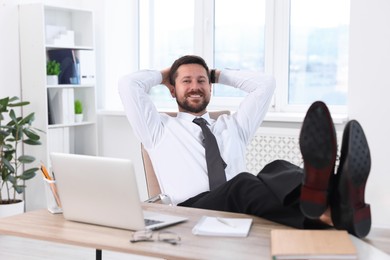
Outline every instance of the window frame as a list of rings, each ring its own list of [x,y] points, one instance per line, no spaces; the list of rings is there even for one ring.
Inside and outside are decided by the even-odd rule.
[[[265,20],[265,73],[273,75],[276,79],[276,89],[268,112],[283,113],[290,113],[305,112],[310,104],[304,105],[298,105],[288,104],[289,68],[290,5],[292,1],[280,0],[266,0],[265,5]],[[215,8],[214,1],[206,0],[197,0],[195,3],[194,40],[194,53],[204,57],[210,68],[214,68],[214,13]],[[227,109],[234,111],[244,98],[242,97],[222,97],[212,96],[211,102],[209,108],[210,110]],[[348,107],[344,106],[330,106],[332,113],[346,113]],[[168,105],[163,102],[156,105],[160,108],[166,109],[169,108],[173,109],[172,104]]]
[[[290,0],[265,0],[265,59],[265,73],[275,76],[276,82],[276,88],[275,93],[272,99],[268,114],[282,114],[281,118],[288,117],[291,113],[295,118],[297,113],[304,113],[310,104],[304,105],[294,105],[288,104],[289,62],[290,2]],[[201,56],[205,59],[210,68],[214,68],[214,1],[206,0],[194,0],[194,54]],[[136,60],[129,61],[130,67],[158,69],[149,66],[151,59],[150,48],[141,48],[141,38],[145,36],[145,32],[141,32],[139,24],[146,18],[141,16],[141,5],[150,3],[144,3],[150,1],[143,1],[137,0],[137,4],[138,8],[137,12],[138,22],[128,26],[134,37],[139,40],[137,41],[138,56]],[[243,99],[243,97],[220,97],[212,96],[209,110],[229,109],[234,112]],[[177,105],[175,101],[161,101],[156,100],[155,104],[160,111],[177,110]],[[332,113],[346,116],[347,112],[347,105],[343,106],[329,106]]]

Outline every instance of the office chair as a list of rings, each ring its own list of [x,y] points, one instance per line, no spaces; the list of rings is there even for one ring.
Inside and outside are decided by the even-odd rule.
[[[160,203],[170,205],[171,201],[168,195],[161,193],[161,190],[150,158],[147,152],[141,143],[141,151],[143,162],[145,173],[145,177],[147,186],[147,190],[149,199],[145,202],[156,203]],[[213,111],[209,112],[211,119],[217,119],[220,115],[225,114],[230,115],[230,111],[226,110],[221,110],[217,111]],[[176,116],[177,112],[167,112],[165,113],[171,116]]]

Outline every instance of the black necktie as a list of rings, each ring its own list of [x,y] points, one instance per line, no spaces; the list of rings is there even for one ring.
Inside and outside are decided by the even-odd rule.
[[[226,178],[224,169],[226,166],[226,164],[221,157],[217,142],[215,137],[207,125],[207,121],[203,118],[196,118],[192,121],[201,127],[203,134],[204,138],[203,142],[204,142],[207,167],[209,178],[209,182],[210,190],[214,189],[221,184],[226,183]]]

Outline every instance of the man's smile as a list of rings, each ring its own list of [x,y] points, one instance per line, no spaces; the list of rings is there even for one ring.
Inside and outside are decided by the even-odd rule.
[[[203,93],[202,94],[199,90],[198,92],[191,92],[186,95],[187,98],[194,98],[194,99],[203,97],[204,96]]]

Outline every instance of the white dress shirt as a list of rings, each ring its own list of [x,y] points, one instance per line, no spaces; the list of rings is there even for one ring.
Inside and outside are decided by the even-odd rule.
[[[159,71],[143,70],[128,75],[122,78],[119,83],[119,91],[126,114],[134,132],[149,153],[162,193],[169,195],[174,205],[209,189],[205,151],[202,143],[202,132],[200,127],[191,121],[196,117],[188,113],[179,112],[176,118],[158,112],[151,99],[147,94],[153,86],[161,84],[162,80],[162,75]],[[244,99],[235,113],[231,115],[222,115],[216,120],[210,119],[208,112],[202,116],[209,122],[211,130],[216,137],[222,158],[228,164],[225,170],[227,181],[239,173],[246,171],[245,153],[247,145],[255,134],[263,119],[268,109],[275,86],[274,78],[261,73],[235,70],[221,70],[218,83],[238,88],[249,93]]]

